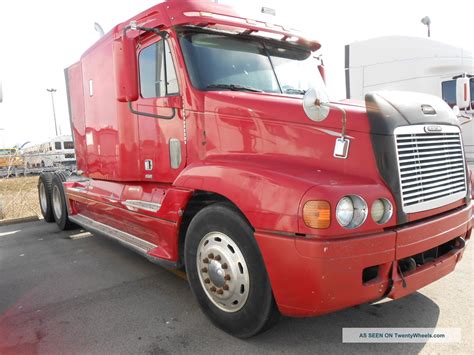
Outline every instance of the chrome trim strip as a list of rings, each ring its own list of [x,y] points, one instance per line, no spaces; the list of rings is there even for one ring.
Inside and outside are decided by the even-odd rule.
[[[151,250],[158,246],[147,241],[115,228],[94,220],[90,218],[80,214],[69,216],[69,218],[73,222],[93,232],[99,233],[116,240],[142,253],[147,254]]]
[[[134,211],[141,210],[142,210],[155,213],[159,211],[161,207],[161,204],[138,200],[127,200],[122,202],[123,205],[127,207],[127,209]]]
[[[68,191],[76,192],[81,193],[87,190],[87,188],[85,187],[68,187],[67,190]]]

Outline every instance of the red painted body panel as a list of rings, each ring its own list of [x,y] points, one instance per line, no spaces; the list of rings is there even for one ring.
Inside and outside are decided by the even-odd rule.
[[[383,297],[389,289],[389,273],[391,265],[401,258],[419,253],[420,249],[417,243],[403,247],[398,246],[398,240],[403,239],[405,235],[417,236],[424,244],[422,250],[426,250],[459,236],[468,238],[472,228],[469,221],[471,214],[469,206],[446,215],[441,219],[431,220],[427,229],[424,222],[361,237],[353,237],[335,240],[325,240],[321,238],[291,238],[257,231],[255,235],[265,261],[279,309],[283,314],[295,316],[304,316],[319,315],[362,303],[374,301]],[[440,258],[431,264],[427,264],[406,276],[407,288],[402,287],[400,276],[396,273],[394,277],[395,284],[388,295],[396,298],[415,291],[452,271],[464,249],[460,249]],[[381,265],[378,278],[365,284],[362,281],[362,272],[366,267]],[[438,236],[425,241],[422,236],[432,230],[445,231]],[[454,227],[452,229],[444,230],[446,224]],[[404,250],[402,255],[398,249]]]
[[[77,169],[83,171],[87,170],[87,157],[85,141],[86,130],[85,119],[84,96],[82,66],[81,62],[79,62],[66,69],[65,73],[68,86],[68,91],[69,97],[74,99],[69,100],[69,104],[71,125],[75,142],[76,159]]]
[[[222,195],[236,205],[256,230],[255,236],[264,259],[278,306],[284,314],[298,316],[315,315],[374,300],[389,292],[390,269],[401,258],[413,255],[463,235],[469,237],[473,222],[464,200],[438,209],[410,215],[408,225],[398,225],[395,216],[381,227],[368,218],[362,226],[354,230],[343,229],[333,218],[328,228],[317,230],[308,228],[301,217],[304,203],[309,200],[329,201],[333,215],[338,200],[347,193],[361,195],[370,206],[378,197],[389,199],[397,211],[394,197],[379,175],[370,138],[370,127],[365,108],[360,102],[336,102],[348,112],[347,134],[351,141],[348,159],[333,158],[335,139],[340,136],[342,113],[333,109],[327,119],[318,123],[309,120],[303,110],[301,98],[287,95],[228,91],[201,92],[191,85],[179,44],[172,26],[186,24],[217,24],[221,26],[254,29],[284,36],[294,36],[316,49],[319,44],[285,28],[247,20],[229,7],[205,1],[168,1],[131,18],[139,23],[170,32],[169,44],[175,65],[180,92],[179,96],[155,99],[140,98],[131,105],[140,112],[167,115],[176,108],[176,116],[169,121],[131,113],[126,103],[116,101],[115,80],[127,72],[113,71],[113,41],[119,38],[129,21],[117,26],[86,52],[80,62],[67,69],[68,86],[71,99],[71,116],[79,169],[89,182],[67,182],[65,186],[71,215],[78,213],[157,245],[149,254],[160,259],[177,262],[179,258],[179,233],[183,214],[193,193],[200,190]],[[390,295],[397,297],[413,291],[451,271],[462,254],[462,250],[437,261],[441,268],[430,265],[410,276],[409,289],[399,290],[399,274],[394,273],[395,286]],[[181,143],[181,165],[175,169],[170,168],[169,141],[173,137]],[[157,212],[127,207],[125,202],[132,200],[162,205]],[[379,276],[366,284],[362,283],[362,269],[380,264]],[[148,36],[141,39],[141,49],[158,39]],[[145,160],[154,160],[153,169],[145,170]],[[219,14],[216,18],[206,14],[196,15],[200,11]],[[131,30],[127,36],[136,37],[139,33]]]
[[[158,249],[150,251],[150,255],[170,261],[176,262],[178,258],[178,239],[179,227],[182,217],[182,210],[186,205],[191,195],[191,191],[173,188],[168,185],[149,183],[133,183],[125,185],[119,182],[92,180],[86,185],[66,183],[65,187],[73,213],[79,213],[96,221],[126,232],[156,245]],[[137,200],[162,204],[157,213],[128,207],[123,203],[130,200]],[[84,191],[77,191],[77,186],[84,187]]]

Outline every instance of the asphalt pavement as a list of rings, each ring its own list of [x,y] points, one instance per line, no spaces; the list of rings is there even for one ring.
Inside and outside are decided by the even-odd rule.
[[[473,252],[471,244],[456,271],[447,277],[405,298],[374,305],[363,305],[321,317],[302,319],[282,318],[276,327],[252,339],[240,340],[226,334],[213,326],[202,313],[192,295],[187,283],[181,276],[157,266],[113,241],[99,236],[71,239],[69,235],[77,235],[80,231],[59,232],[55,225],[40,221],[0,227],[0,354],[69,354],[80,353],[97,354],[146,353],[155,354],[178,353],[273,353],[286,354],[303,353],[322,354],[371,353],[470,353],[474,349],[473,304]],[[342,327],[428,327],[461,328],[462,342],[447,344],[426,343],[408,344],[344,344],[341,339]]]

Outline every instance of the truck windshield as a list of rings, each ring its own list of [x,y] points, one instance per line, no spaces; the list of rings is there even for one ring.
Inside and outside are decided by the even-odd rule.
[[[318,69],[318,60],[314,58],[311,51],[302,47],[282,43],[268,42],[262,39],[215,33],[191,32],[181,32],[179,38],[192,84],[200,90],[221,90],[248,91],[302,95],[310,88],[325,86]]]
[[[448,103],[453,108],[456,104],[456,80],[448,80],[443,82],[442,83],[442,97],[444,101]],[[474,105],[474,78],[470,78],[470,89],[471,105]]]

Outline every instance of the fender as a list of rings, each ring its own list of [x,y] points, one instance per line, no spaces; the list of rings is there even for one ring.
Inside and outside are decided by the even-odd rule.
[[[224,196],[236,205],[244,214],[255,229],[293,233],[298,232],[298,210],[301,199],[305,192],[315,184],[314,167],[308,167],[296,161],[292,161],[286,156],[255,156],[234,154],[211,158],[203,162],[191,164],[184,169],[175,181],[174,186],[184,189],[201,190],[215,193]]]
[[[224,196],[236,205],[244,214],[256,231],[281,232],[293,234],[302,233],[307,235],[332,236],[346,236],[355,232],[343,228],[334,220],[329,228],[324,230],[315,230],[305,226],[302,220],[303,207],[305,200],[327,200],[334,209],[340,198],[349,193],[362,195],[369,207],[377,198],[388,198],[396,210],[395,201],[390,191],[382,182],[367,178],[358,177],[347,173],[320,170],[294,158],[282,156],[253,156],[236,154],[216,157],[201,163],[192,164],[185,168],[175,182],[175,186],[183,189],[208,191]],[[364,232],[379,231],[384,228],[369,219],[357,232]],[[396,222],[394,218],[384,226],[393,226]]]

